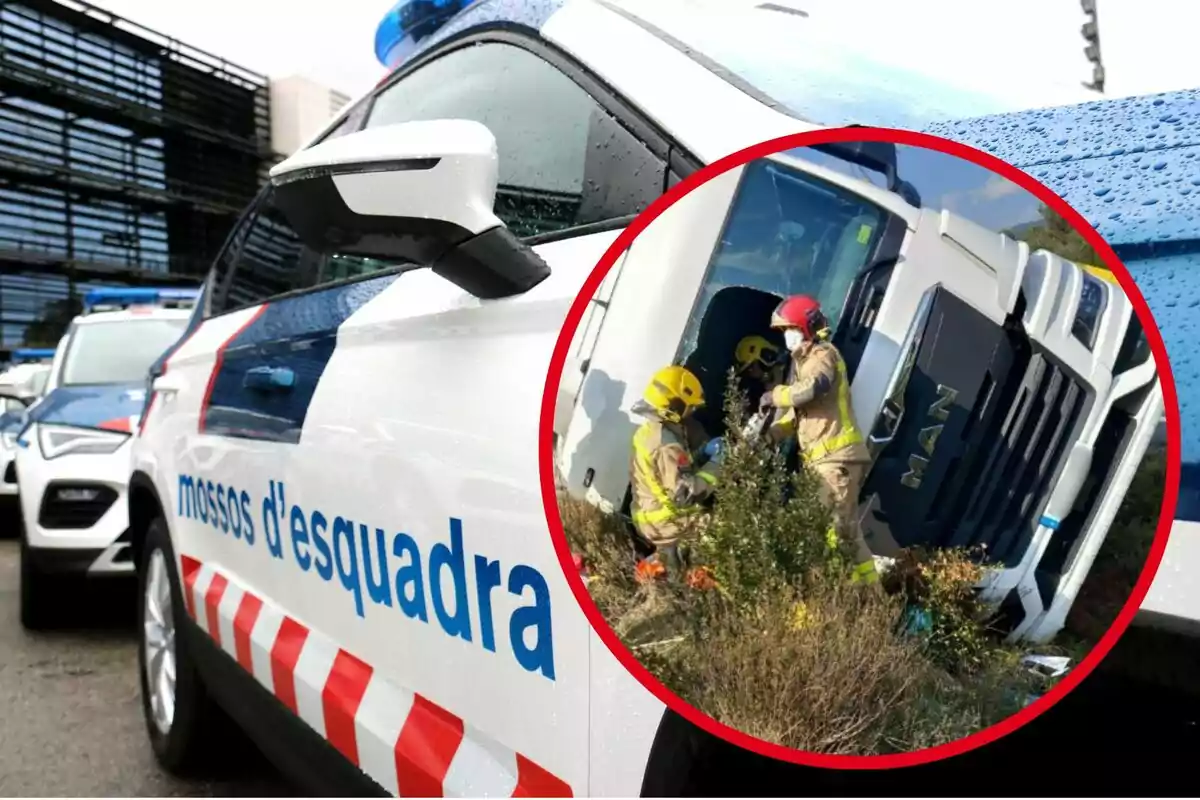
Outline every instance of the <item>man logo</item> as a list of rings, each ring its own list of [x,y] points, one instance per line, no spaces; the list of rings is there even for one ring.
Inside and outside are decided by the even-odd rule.
[[[929,407],[927,415],[935,423],[923,428],[919,431],[917,438],[920,451],[909,456],[909,469],[901,478],[902,485],[912,489],[919,489],[927,467],[933,455],[939,437],[957,396],[957,390],[939,383],[937,387],[937,398]]]

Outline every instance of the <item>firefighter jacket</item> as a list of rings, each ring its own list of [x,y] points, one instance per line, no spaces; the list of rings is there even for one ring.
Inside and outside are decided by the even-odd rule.
[[[871,461],[864,439],[854,420],[851,401],[850,383],[844,361],[836,347],[829,342],[818,342],[811,346],[806,353],[793,356],[793,382],[773,388],[770,404],[787,411],[775,425],[794,429],[803,460],[810,465],[824,463],[862,463]]]
[[[695,435],[696,427],[687,428],[650,419],[642,424],[634,433],[631,471],[633,520],[640,533],[657,546],[666,546],[674,543],[691,528],[699,524],[698,518],[703,512],[698,503],[709,496],[715,487],[716,479],[714,471],[697,469],[694,462],[693,447],[702,445],[703,441],[691,442],[688,433]]]

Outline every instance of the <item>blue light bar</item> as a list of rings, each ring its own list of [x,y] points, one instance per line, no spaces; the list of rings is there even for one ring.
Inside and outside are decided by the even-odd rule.
[[[161,288],[138,287],[134,288],[94,288],[83,298],[83,306],[85,311],[101,306],[153,305],[190,302],[195,303],[199,295],[199,289]]]
[[[12,351],[12,359],[15,361],[33,361],[51,359],[54,357],[56,350],[51,348],[22,348]]]
[[[378,60],[389,69],[395,69],[409,56],[419,43],[437,31],[461,11],[479,0],[401,0],[385,16],[377,28],[375,39],[375,53]]]

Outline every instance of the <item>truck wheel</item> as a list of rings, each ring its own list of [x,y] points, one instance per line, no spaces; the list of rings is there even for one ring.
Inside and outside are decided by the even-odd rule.
[[[139,639],[138,656],[143,714],[155,759],[170,773],[180,776],[191,776],[214,771],[220,760],[222,736],[233,725],[208,693],[193,659],[185,625],[188,619],[172,547],[163,518],[159,517],[150,523],[138,573],[139,597]]]
[[[26,629],[32,631],[43,630],[51,626],[58,618],[66,599],[59,590],[63,583],[58,576],[47,573],[38,568],[30,554],[28,544],[23,532],[19,532],[20,544],[20,587],[19,600],[21,625]]]

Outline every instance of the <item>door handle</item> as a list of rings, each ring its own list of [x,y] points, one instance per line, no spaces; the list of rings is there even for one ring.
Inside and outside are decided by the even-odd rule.
[[[177,373],[168,373],[157,376],[154,380],[151,386],[151,391],[167,395],[172,395],[177,393],[185,388],[185,384],[181,376]]]
[[[295,375],[292,369],[285,367],[274,367],[260,366],[246,370],[243,381],[243,387],[256,391],[267,392],[284,392],[291,391],[295,384]]]

